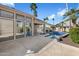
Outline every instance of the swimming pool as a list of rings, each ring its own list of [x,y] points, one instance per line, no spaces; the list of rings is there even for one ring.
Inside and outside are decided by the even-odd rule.
[[[44,37],[48,37],[52,39],[52,38],[56,38],[57,39],[64,36],[68,35],[68,33],[64,32],[52,31],[54,32],[51,32],[47,35]]]
[[[58,36],[66,34],[65,32],[61,32],[55,31],[50,34],[52,35],[58,35]]]

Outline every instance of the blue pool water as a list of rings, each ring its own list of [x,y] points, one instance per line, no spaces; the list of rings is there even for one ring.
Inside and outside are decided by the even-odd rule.
[[[52,35],[58,35],[58,36],[66,34],[65,32],[61,32],[56,31],[49,33]]]
[[[45,36],[51,38],[58,38],[55,36],[59,36],[59,37],[67,33],[63,32],[53,31],[54,32],[50,32],[49,35]]]

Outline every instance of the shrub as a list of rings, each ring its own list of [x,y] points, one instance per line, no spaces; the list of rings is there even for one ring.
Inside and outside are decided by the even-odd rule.
[[[75,27],[77,28],[71,28],[69,32],[70,32],[70,37],[74,43],[75,43],[79,44],[79,27]]]

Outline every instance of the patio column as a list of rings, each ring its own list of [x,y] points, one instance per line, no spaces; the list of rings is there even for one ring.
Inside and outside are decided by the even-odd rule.
[[[34,36],[34,18],[32,16],[32,36]]]
[[[14,12],[14,16],[13,23],[13,38],[15,41],[16,37],[16,12]]]
[[[26,39],[26,17],[25,15],[24,26],[24,36]]]
[[[46,28],[45,23],[44,21],[43,28],[43,33],[46,33]]]

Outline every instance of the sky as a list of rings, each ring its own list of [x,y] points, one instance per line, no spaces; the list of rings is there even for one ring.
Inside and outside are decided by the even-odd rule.
[[[49,18],[48,23],[53,24],[53,20],[52,20],[54,17],[54,25],[63,21],[64,21],[63,18],[63,16],[66,11],[66,3],[37,3],[37,11],[38,17],[37,18],[41,20],[42,20],[46,17],[48,17]],[[7,5],[11,7],[15,7],[14,8],[22,11],[29,14],[33,14],[30,8],[31,3],[14,3],[16,4],[12,3],[14,4],[10,3],[12,4],[5,4],[3,5]],[[68,9],[77,8],[79,8],[79,4],[77,3],[68,3]]]

